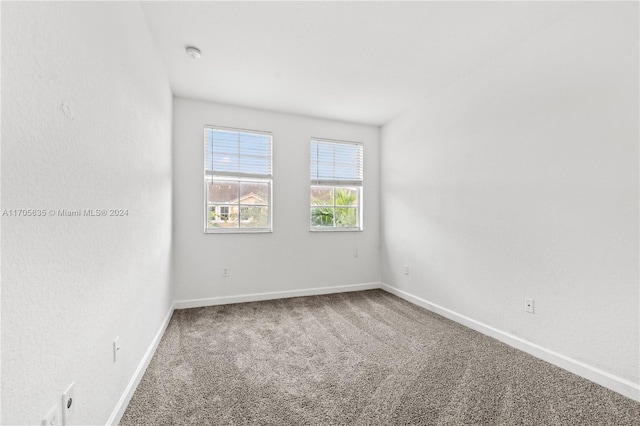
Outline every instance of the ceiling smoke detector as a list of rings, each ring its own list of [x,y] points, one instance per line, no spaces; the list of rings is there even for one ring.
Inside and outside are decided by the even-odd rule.
[[[185,51],[187,55],[191,57],[191,58],[198,59],[201,57],[201,52],[198,48],[190,46],[188,47],[186,47]]]

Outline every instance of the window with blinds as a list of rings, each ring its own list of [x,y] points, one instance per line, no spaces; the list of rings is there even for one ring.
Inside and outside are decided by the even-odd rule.
[[[267,132],[216,127],[205,127],[204,136],[205,221],[205,233],[241,232],[271,232],[272,228],[271,198],[272,190],[272,135]]]
[[[362,210],[363,164],[363,147],[361,143],[327,140],[315,138],[311,140],[310,151],[310,230],[315,231],[357,231],[362,230]]]

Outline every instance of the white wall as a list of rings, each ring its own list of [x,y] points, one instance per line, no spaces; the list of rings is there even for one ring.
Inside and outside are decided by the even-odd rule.
[[[501,58],[391,121],[382,128],[381,137],[383,282],[440,306],[637,384],[639,380],[638,159],[638,3],[586,3],[575,13],[505,53]],[[535,315],[523,312],[524,297],[535,298]],[[410,274],[404,277],[401,265],[409,264]]]
[[[338,122],[176,98],[174,102],[174,138],[173,161],[174,183],[174,220],[173,227],[174,249],[173,265],[176,300],[203,299],[270,292],[303,290],[318,287],[380,282],[379,255],[379,128]],[[273,233],[253,234],[203,234],[203,126],[213,125],[273,132]],[[311,136],[361,142],[364,146],[364,232],[349,232],[311,233],[309,227],[309,146]],[[222,278],[223,267],[229,267],[229,277]]]
[[[171,306],[170,265],[171,225],[171,90],[142,14],[137,3],[109,3],[54,2],[50,3],[2,2],[2,205],[4,209],[129,209],[128,217],[56,217],[28,218],[2,217],[2,424],[37,424],[72,381],[76,386],[74,424],[105,424]],[[112,340],[119,335],[122,347],[118,364],[112,362]]]

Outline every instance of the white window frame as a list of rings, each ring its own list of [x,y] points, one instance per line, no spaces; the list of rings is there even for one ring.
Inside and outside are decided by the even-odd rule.
[[[205,165],[204,170],[204,234],[210,234],[237,233],[269,233],[273,232],[273,145],[272,132],[209,125],[205,125],[203,134],[204,138],[204,161]],[[209,129],[243,133],[262,135],[269,137],[269,159],[270,161],[268,174],[255,174],[243,172],[233,172],[214,170],[208,169],[206,164],[208,151],[207,140],[207,132]],[[210,180],[234,182],[240,185],[244,182],[260,182],[268,184],[267,198],[268,196],[267,204],[261,204],[258,206],[268,206],[268,217],[267,222],[268,226],[254,228],[241,226],[240,213],[242,207],[253,206],[253,204],[242,205],[240,196],[237,203],[224,206],[220,205],[215,214],[220,217],[222,207],[227,207],[230,215],[231,211],[231,207],[235,206],[238,213],[238,227],[222,228],[209,228],[209,207],[221,204],[219,203],[209,203],[208,198],[208,183]]]
[[[364,181],[363,177],[364,171],[364,145],[359,142],[337,140],[313,137],[310,142],[310,150],[313,149],[313,142],[340,145],[354,145],[359,147],[359,155],[360,163],[358,166],[360,171],[358,176],[354,178],[346,178],[339,176],[323,177],[315,176],[310,176],[309,215],[309,228],[311,232],[360,232],[364,230],[363,221],[363,211],[364,199],[363,195]],[[334,217],[334,226],[312,226],[311,209],[319,205],[313,205],[310,201],[312,188],[321,186],[329,187],[333,188],[333,205],[326,205],[334,210],[340,207],[351,207],[349,206],[336,206],[336,191],[340,188],[356,188],[356,192],[357,202],[355,207],[356,209],[357,225],[353,227],[343,227],[335,225],[335,215]],[[310,151],[310,166],[312,166],[312,154]]]

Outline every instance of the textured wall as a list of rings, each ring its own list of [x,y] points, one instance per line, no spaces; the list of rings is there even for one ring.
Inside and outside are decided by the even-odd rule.
[[[74,424],[105,424],[172,303],[170,280],[171,208],[171,94],[169,84],[137,3],[2,2],[2,206],[6,209],[128,209],[127,217],[2,217],[2,424],[37,424],[71,382],[76,384]],[[112,362],[112,340],[119,335],[122,347],[118,363]]]
[[[176,300],[204,298],[313,288],[327,286],[379,282],[379,132],[377,127],[358,125],[176,98],[174,102],[174,144],[173,159],[174,181],[174,276]],[[273,132],[273,162],[274,178],[273,201],[273,233],[257,234],[203,234],[203,128],[205,124]],[[309,144],[311,136],[360,142],[364,143],[364,232],[309,232]],[[229,277],[222,278],[223,267],[229,267]]]
[[[633,3],[587,3],[572,15],[528,39],[489,65],[383,126],[381,137],[383,282],[476,320],[636,383],[639,379],[638,156],[638,5]],[[535,298],[535,315],[523,313],[524,297]],[[403,275],[402,264],[409,264],[410,275]]]

